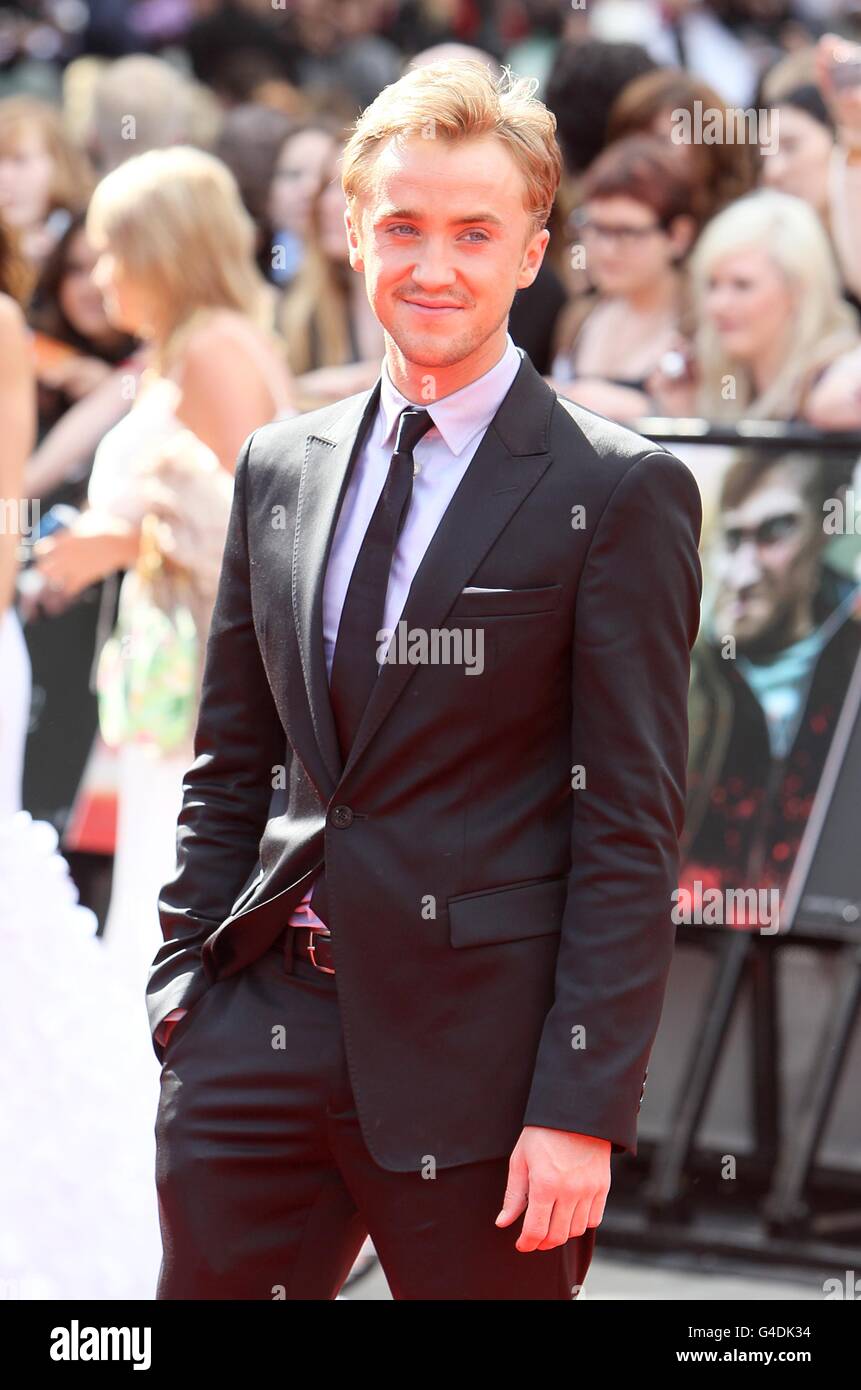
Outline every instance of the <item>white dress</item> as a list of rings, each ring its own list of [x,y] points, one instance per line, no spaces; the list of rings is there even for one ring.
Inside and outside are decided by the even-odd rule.
[[[174,871],[177,818],[182,804],[182,779],[194,756],[191,736],[182,746],[168,754],[154,752],[142,745],[124,744],[117,751],[117,827],[111,899],[104,932],[105,947],[129,982],[143,996],[148,970],[162,940],[157,907],[158,892]],[[161,377],[142,393],[132,410],[105,435],[96,452],[88,488],[89,507],[139,524],[143,511],[137,474],[155,450],[173,440],[184,428],[174,413],[179,390],[173,382]]]
[[[21,807],[21,774],[31,678],[30,666],[17,615],[9,609],[0,618],[0,1011],[4,1039],[0,1048],[0,1284],[7,1299],[153,1299],[162,1255],[154,1174],[154,1118],[161,1072],[149,1041],[144,995],[117,972],[97,936],[95,914],[80,905],[53,826],[34,820]]]
[[[152,1046],[144,994],[148,971],[161,940],[157,903],[159,890],[175,868],[176,821],[181,807],[183,774],[193,759],[193,742],[169,755],[153,756],[140,746],[125,746],[119,751],[118,824],[112,896],[103,938],[97,938],[95,915],[80,905],[53,827],[21,810],[21,775],[30,699],[30,663],[16,613],[0,615],[0,1021],[0,1287],[7,1299],[154,1299],[161,1257],[155,1166],[155,1125],[161,1070]],[[96,452],[89,488],[90,506],[135,521],[141,516],[134,475],[140,462],[183,429],[175,414],[178,387],[161,378],[140,394],[129,414],[107,433]]]

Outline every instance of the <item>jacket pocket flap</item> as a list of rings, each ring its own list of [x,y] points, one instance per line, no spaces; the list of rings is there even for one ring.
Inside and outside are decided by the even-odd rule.
[[[447,899],[451,946],[458,947],[498,943],[560,932],[567,892],[567,875],[559,878],[536,880],[463,895]]]

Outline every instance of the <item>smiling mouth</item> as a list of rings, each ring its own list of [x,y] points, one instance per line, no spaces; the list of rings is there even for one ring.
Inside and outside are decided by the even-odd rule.
[[[464,306],[449,304],[425,304],[417,301],[405,300],[403,302],[413,309],[426,314],[438,314],[455,312],[460,310]]]

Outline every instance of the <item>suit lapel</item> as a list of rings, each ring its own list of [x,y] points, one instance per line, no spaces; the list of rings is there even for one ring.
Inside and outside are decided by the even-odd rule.
[[[556,397],[524,354],[521,366],[451,500],[415,575],[400,620],[425,631],[439,626],[489,549],[551,462],[548,446],[550,417]],[[349,403],[333,428],[307,439],[298,497],[292,580],[293,609],[304,680],[321,757],[331,780],[330,792],[354,766],[399,697],[416,668],[409,664],[384,663],[344,766],[341,760],[325,662],[323,635],[323,584],[337,522],[352,465],[379,408],[380,379],[369,393]]]
[[[325,436],[311,435],[307,438],[298,495],[292,577],[293,612],[304,680],[320,753],[333,788],[340,778],[342,762],[330,697],[323,636],[323,595],[324,579],[338,518],[354,460],[375,417],[379,402],[381,379],[367,394],[349,402],[335,425]]]

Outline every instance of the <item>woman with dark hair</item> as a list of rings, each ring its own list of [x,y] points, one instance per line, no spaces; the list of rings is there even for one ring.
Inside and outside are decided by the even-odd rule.
[[[761,180],[763,186],[799,197],[810,203],[828,231],[830,220],[830,199],[831,165],[835,147],[835,125],[822,94],[813,83],[805,83],[786,91],[769,106],[779,125],[779,141],[775,142],[775,148],[765,151],[762,159]]]
[[[97,257],[86,235],[84,213],[75,216],[44,265],[35,288],[28,318],[33,336],[38,391],[39,437],[43,437],[71,404],[85,396],[109,377],[112,371],[136,350],[139,340],[113,326],[107,316],[101,293],[91,277]]]
[[[100,291],[91,277],[96,258],[86,234],[82,215],[77,214],[43,265],[27,313],[37,386],[37,443],[24,468],[23,491],[49,522],[67,521],[86,504],[89,477],[100,438],[127,412],[142,366],[143,347],[136,338],[110,325]],[[93,585],[76,601],[26,575],[19,606],[37,695],[31,716],[25,772],[25,798],[34,814],[59,826],[67,823],[76,788],[80,789],[96,722],[90,668],[99,621],[107,622],[114,589]]]
[[[590,39],[583,42],[565,42],[560,45],[547,81],[545,102],[557,119],[557,133],[564,157],[566,173],[569,177],[583,173],[604,149],[610,137],[608,126],[611,113],[620,97],[639,78],[654,71],[657,64],[641,44]]]
[[[721,139],[708,144],[703,140],[681,139],[683,120],[697,121],[697,113],[716,112],[724,130],[735,127],[734,119],[720,95],[706,83],[677,68],[663,68],[637,77],[622,90],[610,110],[607,127],[608,143],[636,134],[647,134],[659,137],[692,187],[692,211],[701,226],[722,208],[755,187],[760,160],[758,143]]]
[[[336,127],[319,117],[302,122],[283,139],[273,165],[266,204],[266,218],[272,230],[271,263],[269,278],[286,290],[301,268],[311,227],[312,204],[329,172],[332,159],[341,145]]]
[[[670,348],[686,318],[685,277],[681,265],[697,233],[692,182],[657,137],[636,136],[610,145],[594,163],[582,183],[583,202],[570,221],[572,259],[579,259],[593,288],[573,302],[562,316],[550,379],[559,394],[615,419],[636,419],[651,412],[645,384],[663,353]]]

